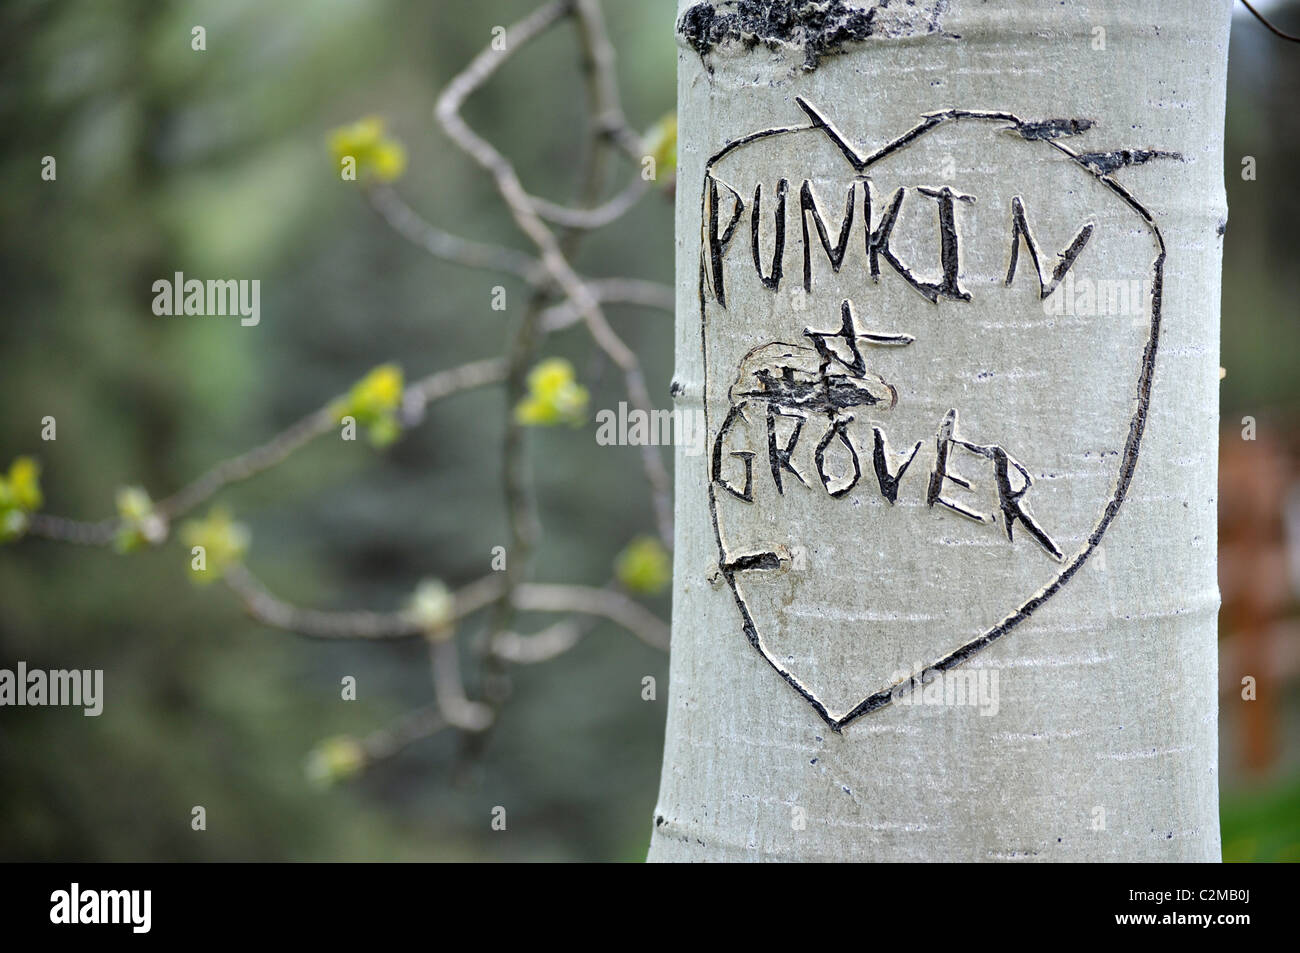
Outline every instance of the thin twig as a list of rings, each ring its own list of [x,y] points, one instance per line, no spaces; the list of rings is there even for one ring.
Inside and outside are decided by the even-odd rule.
[[[449,614],[432,630],[411,612],[325,611],[299,608],[273,595],[244,565],[233,566],[222,577],[254,619],[274,627],[321,639],[392,639],[422,636],[427,639],[435,701],[361,740],[366,763],[390,757],[408,744],[451,726],[480,737],[495,719],[492,707],[466,697],[454,632],[457,623],[482,610],[496,608],[484,644],[487,664],[540,662],[568,651],[594,626],[594,618],[609,619],[656,648],[668,649],[669,626],[619,589],[528,582],[529,558],[540,531],[523,444],[523,430],[512,411],[526,391],[526,376],[544,335],[582,321],[598,347],[621,370],[631,405],[648,413],[652,405],[637,356],[612,329],[600,307],[604,302],[673,310],[673,289],[657,283],[624,278],[584,279],[570,265],[582,235],[620,219],[649,188],[639,175],[609,200],[596,204],[605,186],[605,144],[639,163],[645,144],[625,119],[618,93],[612,49],[598,0],[552,0],[508,30],[504,50],[486,49],[450,82],[438,99],[433,115],[454,143],[489,173],[517,225],[538,250],[538,256],[453,235],[426,221],[389,187],[370,186],[365,193],[370,205],[397,233],[441,260],[519,276],[532,287],[529,305],[505,359],[479,361],[427,376],[404,389],[400,419],[405,427],[420,419],[429,402],[504,379],[507,391],[505,441],[506,504],[512,542],[509,571],[484,577],[456,591]],[[566,16],[574,17],[592,122],[591,136],[578,167],[579,195],[575,208],[528,194],[507,158],[471,130],[459,114],[462,104],[511,54]],[[223,489],[267,470],[336,425],[337,402],[330,402],[255,449],[222,462],[153,508],[162,527]],[[46,514],[31,515],[28,533],[71,542],[102,545],[111,541],[124,523],[119,518],[87,523]],[[671,548],[672,529],[667,470],[656,447],[641,448],[661,539]],[[572,615],[530,636],[505,629],[518,611]],[[560,227],[553,233],[544,220]]]
[[[625,215],[647,191],[648,183],[637,176],[622,191],[601,205],[590,209],[577,209],[563,206],[535,196],[530,197],[533,207],[541,217],[568,228],[594,230],[610,224]]]
[[[1275,26],[1252,6],[1247,0],[1241,0],[1246,9],[1257,19],[1271,32],[1282,39],[1294,42],[1300,42],[1300,37],[1284,32]]]
[[[535,210],[511,162],[465,123],[459,112],[464,100],[492,75],[503,60],[503,54],[489,47],[473,59],[467,68],[450,82],[435,105],[434,116],[452,141],[492,176],[518,227],[537,245],[543,266],[581,315],[596,343],[622,371],[631,406],[649,414],[652,405],[636,355],[610,327],[593,293],[574,271],[553,235]],[[659,534],[666,547],[672,547],[672,520],[669,476],[657,447],[641,446],[645,471],[650,484]],[[514,51],[548,28],[568,9],[568,2],[551,2],[506,31],[506,48]]]
[[[424,625],[409,612],[325,611],[299,608],[271,594],[260,581],[243,565],[229,567],[222,578],[225,583],[240,599],[249,615],[263,624],[311,638],[324,639],[395,639],[425,635]],[[491,604],[499,594],[500,580],[490,576],[464,586],[454,594],[453,610],[447,623],[451,624]]]
[[[33,513],[28,518],[25,535],[82,545],[106,545],[112,542],[121,524],[120,520],[112,518],[95,522],[81,521],[44,513]]]
[[[483,641],[479,645],[480,651],[490,644],[492,634],[510,627],[514,611],[511,597],[516,586],[528,576],[533,550],[541,529],[532,483],[523,423],[516,417],[515,409],[526,394],[528,373],[534,361],[541,334],[540,322],[544,292],[535,289],[524,311],[519,327],[511,340],[507,359],[505,420],[502,443],[503,491],[509,543],[501,593]]]
[[[239,596],[250,616],[266,625],[312,638],[376,640],[406,638],[428,634],[420,621],[409,612],[327,611],[299,608],[271,594],[244,565],[227,568],[222,581]],[[546,613],[579,614],[609,619],[653,647],[666,650],[669,644],[669,627],[652,612],[623,593],[611,588],[558,584],[522,583],[513,590],[512,603],[517,610]],[[445,622],[448,627],[495,603],[505,587],[500,573],[492,573],[455,591],[452,611]]]
[[[640,306],[664,311],[671,315],[675,307],[674,290],[669,286],[657,282],[630,278],[613,278],[609,279],[587,279],[587,285],[602,303]],[[582,320],[582,316],[572,302],[565,301],[549,308],[544,312],[542,326],[548,333],[565,329]]]
[[[367,764],[372,764],[392,757],[411,744],[436,734],[448,726],[435,704],[429,704],[404,715],[387,725],[371,732],[361,739],[360,743]]]
[[[670,639],[669,627],[656,615],[639,603],[615,589],[573,585],[528,583],[517,587],[514,598],[516,607],[524,611],[579,613],[603,617],[616,623],[652,647],[667,651]]]
[[[578,25],[579,40],[583,48],[583,66],[590,72],[589,85],[592,91],[594,118],[593,123],[600,135],[608,139],[630,158],[639,163],[645,151],[642,139],[628,124],[621,106],[614,66],[615,53],[604,22],[599,0],[576,0],[574,12]]]
[[[591,617],[565,619],[535,633],[525,635],[512,632],[499,632],[491,641],[490,650],[495,657],[514,664],[535,664],[551,660],[575,647],[580,641],[596,624]]]
[[[226,486],[249,479],[277,465],[308,443],[332,429],[335,420],[332,402],[301,419],[263,444],[236,457],[223,461],[183,488],[155,505],[155,514],[167,522],[188,512]],[[402,405],[408,420],[417,419],[429,403],[468,390],[499,382],[504,376],[505,362],[500,359],[486,359],[431,374],[409,385],[403,392]],[[85,522],[37,512],[29,517],[28,534],[68,542],[90,545],[106,545],[112,542],[123,522],[117,517],[95,522]]]
[[[514,274],[531,283],[537,275],[537,263],[533,257],[509,248],[470,241],[437,228],[417,213],[393,190],[385,186],[374,186],[366,189],[365,193],[370,205],[398,234],[436,258],[474,268]]]
[[[550,290],[538,282],[509,349],[503,452],[505,504],[510,541],[510,554],[505,589],[475,647],[482,661],[484,685],[504,685],[507,660],[497,649],[515,615],[514,597],[516,587],[529,576],[532,551],[541,526],[525,450],[523,427],[513,411],[525,392],[526,376],[542,338],[549,332],[543,310]],[[575,255],[585,233],[621,216],[645,191],[643,183],[636,182],[599,208],[593,208],[604,187],[606,164],[601,133],[594,128],[576,162],[577,210],[528,196],[534,210],[568,228],[559,238],[560,253],[567,258]],[[594,58],[589,40],[589,23],[574,6],[580,40],[580,58],[591,111],[596,111],[603,95],[598,89],[600,68]],[[485,735],[463,740],[463,754],[472,755],[474,747],[486,744]],[[491,701],[498,704],[505,697],[497,691]]]
[[[171,496],[157,503],[154,510],[168,519],[181,515],[209,498],[226,485],[248,479],[280,463],[295,451],[332,428],[334,419],[328,405],[313,412],[257,448],[218,464],[200,477]]]
[[[421,419],[428,404],[459,393],[498,383],[506,378],[506,362],[498,357],[465,364],[459,367],[434,373],[416,381],[404,390],[402,399],[403,425],[410,426]]]
[[[472,701],[465,695],[460,672],[458,650],[453,638],[430,639],[429,650],[432,682],[439,711],[448,723],[466,732],[483,732],[494,722],[494,711],[489,705]]]

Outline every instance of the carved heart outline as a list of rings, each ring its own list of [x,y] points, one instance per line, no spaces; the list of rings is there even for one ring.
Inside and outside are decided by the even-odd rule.
[[[857,718],[882,708],[899,696],[963,663],[1016,628],[1065,586],[1090,557],[1120,510],[1132,481],[1147,418],[1160,333],[1165,242],[1151,212],[1111,176],[1115,169],[1161,157],[1182,158],[1178,154],[1143,151],[1080,154],[1056,140],[1083,132],[1094,124],[1088,120],[1024,121],[1011,112],[957,109],[923,113],[921,123],[867,155],[860,154],[818,110],[800,96],[795,100],[810,119],[810,124],[769,128],[731,141],[706,161],[701,192],[701,233],[709,226],[709,185],[715,165],[736,150],[758,141],[791,133],[822,130],[859,173],[947,123],[966,121],[1002,122],[1028,142],[1051,147],[1101,183],[1141,218],[1154,238],[1157,252],[1152,264],[1150,322],[1137,383],[1136,405],[1119,463],[1115,487],[1083,545],[1065,559],[1058,574],[995,625],[924,668],[922,676],[898,682],[866,696],[843,717],[833,717],[814,693],[767,651],[737,585],[736,574],[753,567],[737,562],[728,565],[718,517],[716,490],[710,474],[708,487],[710,517],[719,554],[719,573],[727,583],[740,613],[744,635],[761,656],[817,713],[837,733]],[[699,299],[704,371],[705,434],[710,433],[708,394],[709,361],[706,327],[707,243],[702,243],[700,255]]]

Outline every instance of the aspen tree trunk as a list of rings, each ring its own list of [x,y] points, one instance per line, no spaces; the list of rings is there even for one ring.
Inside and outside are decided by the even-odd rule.
[[[1230,0],[1058,3],[1041,0],[682,0],[680,7],[676,382],[679,408],[706,414],[706,453],[678,452],[672,661],[666,748],[650,860],[1217,860],[1216,464],[1220,263],[1226,216],[1222,149]]]

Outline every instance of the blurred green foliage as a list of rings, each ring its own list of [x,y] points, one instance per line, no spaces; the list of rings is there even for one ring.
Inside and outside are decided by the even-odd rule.
[[[392,232],[340,176],[328,136],[361,116],[378,116],[407,153],[400,194],[434,223],[470,238],[527,249],[485,175],[448,144],[430,118],[436,92],[506,25],[533,9],[531,0],[476,3],[321,0],[60,4],[15,0],[0,10],[0,114],[3,120],[0,262],[9,311],[0,326],[0,449],[6,462],[24,453],[39,461],[47,511],[93,520],[114,514],[117,487],[138,486],[159,500],[216,462],[249,448],[349,390],[373,368],[399,360],[408,379],[502,352],[528,294],[517,280],[436,262]],[[560,661],[512,670],[513,693],[496,728],[475,747],[445,733],[326,790],[307,776],[342,776],[351,763],[324,739],[360,736],[431,699],[424,645],[312,643],[247,621],[223,586],[189,587],[191,555],[173,526],[171,541],[129,555],[30,539],[0,549],[0,664],[105,669],[105,713],[92,719],[73,709],[7,708],[0,716],[0,859],[640,859],[648,842],[666,703],[640,700],[645,674],[666,683],[667,658],[605,623]],[[444,400],[382,454],[363,441],[319,440],[279,468],[217,497],[253,534],[245,561],[276,593],[306,606],[401,610],[426,576],[457,586],[489,571],[492,547],[506,544],[499,458],[506,408],[500,387]],[[637,448],[597,448],[589,425],[528,431],[545,534],[535,560],[540,581],[604,584],[620,548],[653,525]],[[574,32],[564,25],[522,51],[465,108],[466,119],[514,160],[531,192],[567,202],[577,187],[575,136],[587,120]],[[644,129],[673,108],[676,58],[670,4],[606,4],[626,113]],[[672,201],[657,191],[577,257],[586,274],[672,280]],[[180,270],[188,277],[261,279],[261,324],[242,328],[237,318],[155,317],[150,284]],[[656,400],[668,405],[672,320],[654,311],[610,308],[611,321],[642,357]],[[544,356],[567,359],[596,407],[617,406],[622,381],[576,327],[548,339]],[[490,830],[493,806],[508,808],[508,831]],[[357,677],[358,700],[341,701],[340,679]],[[190,830],[191,807],[207,808],[207,831]],[[43,416],[57,418],[57,441],[40,441]],[[40,180],[43,156],[56,157],[57,181]],[[206,27],[206,52],[191,50],[192,26]],[[640,170],[620,161],[610,190]],[[496,286],[506,288],[507,310],[490,307]],[[525,632],[555,619],[523,617]],[[648,603],[666,618],[668,598]]]
[[[0,543],[8,542],[21,537],[27,525],[29,515],[39,509],[44,501],[40,485],[40,466],[33,458],[23,456],[13,460],[7,474],[0,471]]]
[[[331,408],[333,417],[341,423],[345,417],[352,417],[356,423],[368,428],[371,442],[378,447],[386,446],[397,439],[400,431],[397,415],[404,387],[402,370],[396,364],[385,364],[372,370],[352,387],[345,398],[339,400]]]
[[[562,423],[578,426],[585,421],[589,396],[587,389],[577,382],[572,363],[562,358],[547,358],[536,365],[527,376],[527,393],[515,408],[515,417],[520,423],[530,426],[551,426]]]
[[[1224,862],[1300,862],[1300,777],[1294,777],[1258,790],[1250,789],[1231,791],[1224,796],[1221,806],[1223,856]]]
[[[662,592],[670,584],[672,570],[671,555],[657,537],[645,535],[633,540],[615,559],[615,575],[618,581],[631,592],[644,595]]]
[[[1224,248],[1221,351],[1220,362],[1227,372],[1221,384],[1221,410],[1225,439],[1236,437],[1247,414],[1257,420],[1260,434],[1286,448],[1291,461],[1300,460],[1300,379],[1294,367],[1300,351],[1300,315],[1288,286],[1295,267],[1294,223],[1300,214],[1300,192],[1293,174],[1300,142],[1300,116],[1294,105],[1300,95],[1300,50],[1270,34],[1238,5],[1233,22],[1229,59],[1224,174],[1229,212]],[[1276,680],[1284,695],[1269,702],[1279,722],[1274,733],[1282,742],[1274,765],[1262,776],[1252,776],[1241,755],[1245,725],[1238,691],[1226,693],[1220,714],[1221,821],[1225,860],[1300,860],[1300,799],[1295,774],[1300,767],[1300,694],[1294,681]],[[1284,0],[1266,7],[1267,16],[1282,29],[1300,34],[1300,3]],[[1219,497],[1227,499],[1240,489],[1223,484]],[[1232,640],[1234,633],[1224,625],[1220,638]],[[1242,174],[1253,163],[1254,178]]]

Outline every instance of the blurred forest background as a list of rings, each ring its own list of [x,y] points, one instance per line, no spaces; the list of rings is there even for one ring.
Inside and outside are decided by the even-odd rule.
[[[138,0],[69,4],[8,0],[0,14],[0,122],[3,126],[0,271],[8,302],[0,333],[0,465],[25,452],[40,459],[48,511],[92,520],[112,515],[117,487],[140,484],[159,498],[340,394],[374,365],[397,359],[410,379],[501,352],[527,292],[519,281],[437,262],[393,233],[339,175],[325,143],[332,128],[379,113],[410,154],[398,191],[431,221],[467,237],[525,248],[487,176],[450,145],[429,117],[437,91],[506,25],[531,11],[535,0],[418,3],[348,0],[152,4]],[[32,538],[0,548],[0,666],[105,669],[106,714],[86,719],[77,708],[9,708],[0,713],[0,860],[643,859],[658,782],[668,659],[605,622],[559,661],[513,670],[513,694],[482,750],[470,750],[450,731],[419,743],[350,782],[322,790],[308,781],[303,762],[322,737],[369,731],[431,699],[423,645],[310,642],[251,622],[224,588],[189,585],[185,551],[174,544],[127,555]],[[1223,786],[1225,858],[1300,861],[1300,374],[1300,325],[1290,287],[1300,195],[1294,174],[1300,142],[1300,46],[1274,38],[1238,8],[1231,49],[1225,174],[1229,203],[1223,298]],[[434,403],[423,423],[386,450],[326,438],[221,498],[254,532],[248,564],[285,599],[320,608],[399,608],[423,576],[460,584],[485,574],[492,546],[506,544],[499,453],[504,396],[497,386]],[[654,528],[637,449],[597,447],[592,424],[528,432],[545,534],[536,561],[542,580],[602,585],[627,540]],[[573,30],[562,25],[520,52],[465,107],[466,120],[513,160],[531,192],[565,202],[573,189],[574,136],[586,119]],[[606,0],[624,107],[633,128],[647,130],[675,105],[674,3]],[[576,258],[579,272],[673,281],[672,201],[662,184]],[[242,329],[235,318],[156,318],[150,285],[176,271],[198,278],[260,278],[262,323]],[[611,321],[641,357],[656,406],[670,407],[671,317],[659,312],[610,306]],[[624,400],[621,381],[577,327],[548,339],[542,354],[569,357],[598,409]],[[1300,33],[1300,4],[1261,4],[1280,27]],[[1242,673],[1259,679],[1259,701],[1240,701]],[[41,156],[58,158],[58,182],[40,181]],[[358,701],[340,701],[341,676],[357,676]],[[491,310],[491,287],[505,284],[511,308]],[[190,50],[190,28],[207,28],[207,52]],[[40,441],[40,420],[57,418],[58,441]],[[190,830],[192,806],[207,808],[207,831]],[[643,676],[657,677],[658,701],[641,700]],[[490,829],[495,805],[508,809],[508,831]],[[1255,417],[1259,439],[1243,441],[1241,419]],[[1256,157],[1257,180],[1242,180],[1243,156]],[[666,594],[646,603],[666,619]]]

